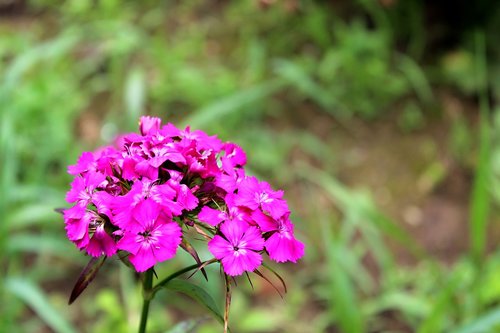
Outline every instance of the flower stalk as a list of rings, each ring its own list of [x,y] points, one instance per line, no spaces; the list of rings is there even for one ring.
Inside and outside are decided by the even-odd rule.
[[[138,333],[145,333],[146,331],[150,303],[153,296],[152,287],[153,269],[151,268],[146,271],[143,275],[143,291],[142,289],[143,297],[143,303],[140,322],[139,329]]]

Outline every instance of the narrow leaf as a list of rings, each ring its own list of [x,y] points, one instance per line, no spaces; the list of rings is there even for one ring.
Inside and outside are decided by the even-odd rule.
[[[201,261],[197,252],[191,244],[184,238],[183,237],[181,245],[180,243],[180,245],[182,249],[183,249],[191,255],[198,264],[203,275],[206,281],[208,281],[208,277],[206,272],[204,268],[202,266],[202,261]]]
[[[28,280],[20,277],[10,277],[5,282],[6,289],[18,297],[37,313],[37,314],[55,333],[74,333],[76,331],[70,324],[62,314],[62,313],[55,309],[41,289]]]
[[[218,261],[214,258],[207,261],[201,263],[201,264],[193,273],[188,276],[188,280],[189,279],[195,274],[202,269],[203,269],[207,266]]]
[[[256,274],[268,282],[277,292],[280,296],[282,299],[283,297],[283,296],[279,289],[273,284],[271,280],[270,280],[262,274],[259,270],[255,269],[254,272]]]
[[[98,258],[92,258],[82,272],[73,289],[70,296],[68,304],[72,304],[76,299],[87,287],[90,284],[97,274],[99,270],[104,263],[107,257],[103,256]]]
[[[279,279],[282,284],[282,285],[284,289],[285,293],[287,293],[287,287],[285,282],[283,278],[270,266],[264,263],[262,263],[262,266],[269,270],[272,273]]]
[[[177,280],[172,280],[163,286],[163,288],[181,293],[193,299],[206,308],[220,323],[224,324],[224,318],[213,299],[205,290],[200,287],[196,285],[183,280],[175,279]]]

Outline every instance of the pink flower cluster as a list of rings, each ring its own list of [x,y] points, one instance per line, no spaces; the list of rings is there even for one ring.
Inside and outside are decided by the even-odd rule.
[[[201,131],[180,130],[170,123],[162,127],[160,118],[142,117],[140,121],[140,134],[130,133],[119,138],[115,147],[105,147],[93,153],[87,152],[83,153],[76,164],[69,167],[68,172],[75,177],[65,199],[74,206],[64,211],[67,236],[77,247],[93,257],[112,256],[119,250],[139,272],[145,271],[158,263],[172,258],[186,235],[184,231],[191,228],[200,233],[208,242],[208,249],[221,264],[225,273],[234,276],[253,271],[262,264],[262,254],[268,254],[270,259],[279,262],[295,262],[304,255],[304,245],[294,237],[294,227],[289,218],[290,212],[282,191],[274,191],[269,184],[254,177],[245,175],[246,155],[240,147],[232,143],[224,143],[214,136],[209,136]]]

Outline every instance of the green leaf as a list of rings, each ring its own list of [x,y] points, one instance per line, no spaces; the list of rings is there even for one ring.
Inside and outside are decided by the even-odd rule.
[[[205,290],[198,286],[183,280],[173,280],[166,284],[163,288],[181,293],[193,299],[203,306],[222,324],[224,324],[224,318],[221,312],[218,308],[214,300]]]
[[[37,314],[51,329],[57,333],[74,333],[76,331],[70,324],[62,314],[55,309],[41,289],[30,281],[20,277],[12,277],[5,280],[6,289],[19,298],[34,310]]]

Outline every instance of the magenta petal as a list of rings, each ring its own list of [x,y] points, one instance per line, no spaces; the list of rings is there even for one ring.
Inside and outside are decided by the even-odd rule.
[[[161,119],[156,117],[146,116],[142,116],[140,119],[139,127],[142,135],[147,135],[152,134],[160,129],[161,123]]]
[[[220,231],[224,234],[226,238],[231,244],[236,246],[239,242],[248,226],[246,223],[238,221],[226,221],[225,223],[221,224],[220,229]]]
[[[246,271],[252,271],[261,265],[262,261],[262,256],[258,253],[251,251],[246,250],[242,252],[234,252],[230,255],[225,257],[221,260],[225,273],[231,276],[236,276],[241,274]]]
[[[265,214],[260,210],[257,210],[253,211],[251,216],[253,220],[257,223],[257,225],[261,228],[262,232],[266,232],[278,230],[279,226],[279,223],[275,220],[269,216]]]
[[[133,210],[133,216],[136,221],[145,228],[146,227],[153,224],[158,218],[161,211],[161,206],[152,200],[147,199],[138,203]]]
[[[282,233],[276,232],[266,241],[265,246],[269,254],[269,258],[277,262],[283,262],[290,261],[294,263],[304,255],[304,244],[297,240],[289,233]]]
[[[124,179],[128,180],[132,180],[138,178],[139,176],[135,170],[135,167],[137,163],[137,161],[132,158],[126,157],[123,161],[122,171],[122,175]]]
[[[150,164],[148,160],[144,160],[137,163],[134,170],[137,175],[143,176],[151,180],[154,180],[158,178],[158,168],[151,165]]]
[[[98,257],[102,255],[111,256],[115,254],[117,249],[114,240],[107,234],[102,225],[97,228],[86,249],[88,254],[94,257]]]
[[[77,164],[68,166],[68,173],[72,175],[76,175],[90,170],[95,170],[96,164],[93,154],[90,152],[84,152],[79,158]]]
[[[238,243],[238,247],[255,251],[261,251],[264,247],[264,240],[262,237],[261,231],[257,228],[252,226],[249,226],[245,231],[243,236],[241,238],[240,242]]]
[[[135,254],[136,253],[140,250],[143,237],[135,233],[129,232],[125,232],[122,238],[118,241],[117,245],[118,249],[124,250],[130,252],[131,254]]]
[[[130,252],[129,259],[138,272],[142,272],[150,268],[159,262],[167,260],[175,256],[177,249],[181,242],[181,228],[175,223],[161,223],[159,222],[154,225],[148,227],[141,232],[137,233],[127,232],[117,244],[118,248]]]
[[[269,201],[263,202],[261,204],[261,208],[265,211],[269,213],[274,219],[278,219],[289,212],[289,209],[287,204],[285,200],[279,199],[270,199]]]
[[[198,203],[198,198],[192,194],[191,190],[186,186],[186,185],[182,184],[178,187],[178,192],[177,201],[181,206],[182,208],[187,210],[191,210],[197,207]]]
[[[137,272],[143,272],[154,266],[157,262],[149,247],[141,247],[139,251],[134,255],[132,254],[128,257],[130,261],[134,266]]]
[[[203,222],[204,222],[213,226],[217,225],[225,219],[226,215],[225,213],[219,210],[210,208],[211,207],[205,206],[201,209],[201,210],[198,216],[198,219]]]
[[[69,240],[73,241],[77,241],[83,239],[88,233],[88,228],[92,218],[91,214],[86,212],[85,208],[78,205],[74,207],[65,211],[65,219],[67,235]]]
[[[71,184],[71,189],[67,192],[66,196],[66,200],[69,204],[78,200],[80,195],[80,192],[85,191],[85,183],[83,177],[78,176],[76,177],[75,177]]]
[[[232,245],[219,235],[215,235],[208,243],[208,247],[209,251],[213,254],[216,259],[220,260],[226,256],[230,255],[234,252],[233,247]]]
[[[208,244],[208,248],[215,258],[221,261],[224,271],[230,276],[240,275],[245,271],[252,271],[260,265],[262,261],[261,255],[257,252],[263,249],[264,244],[264,240],[261,235],[260,230],[243,222],[230,220],[225,222],[221,225],[220,230],[226,238],[216,235]]]

